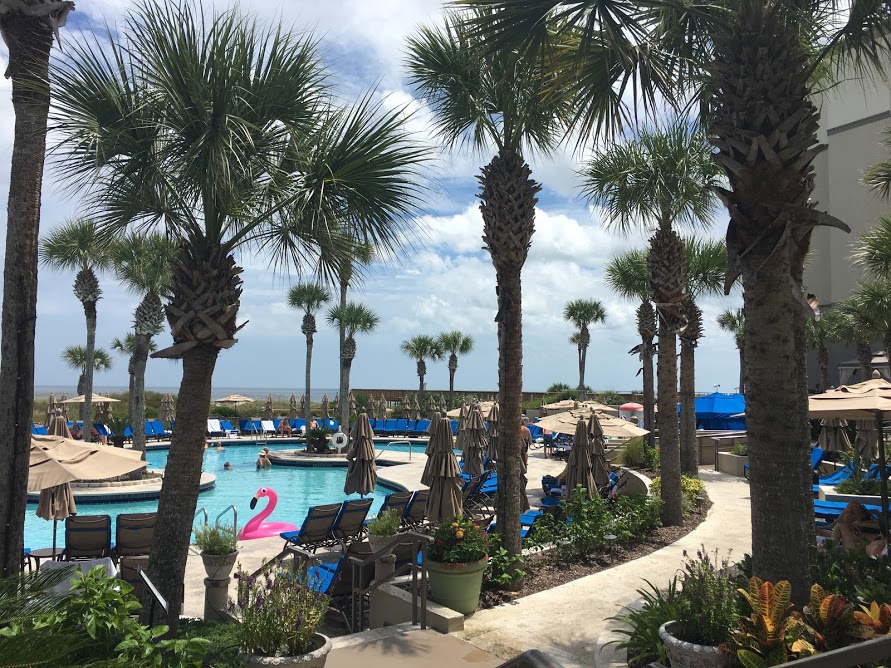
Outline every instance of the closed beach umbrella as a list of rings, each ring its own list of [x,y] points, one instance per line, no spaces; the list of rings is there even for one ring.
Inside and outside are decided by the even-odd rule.
[[[857,432],[854,443],[854,445],[862,457],[872,460],[878,456],[878,433],[877,433],[874,420],[856,420]]]
[[[297,402],[296,395],[292,394],[289,401],[289,420],[293,420],[297,419]]]
[[[68,404],[66,403],[67,395],[63,393],[61,396],[60,401],[57,407],[60,407],[62,416],[66,423],[69,421],[68,408]]]
[[[596,413],[592,413],[588,423],[588,433],[590,446],[592,454],[593,475],[595,483],[600,489],[609,483],[609,477],[610,469],[605,457],[604,444],[604,434],[598,417]]]
[[[497,461],[497,448],[498,432],[499,410],[497,402],[493,402],[487,416],[488,428],[488,436],[487,455],[490,460]]]
[[[384,422],[387,418],[387,414],[386,403],[382,394],[377,403],[377,419]]]
[[[540,405],[539,416],[542,417],[546,417],[548,414],[548,408],[546,407],[544,397],[542,397]]]
[[[70,431],[67,426],[67,423],[57,407],[55,414],[47,428],[47,434],[51,436],[58,436],[70,439],[72,438]]]
[[[370,426],[367,413],[363,413],[358,416],[356,425],[353,431],[353,438],[347,456],[349,463],[344,488],[344,494],[351,494],[356,493],[363,496],[372,493],[375,487],[377,478],[375,460],[374,441],[374,434]]]
[[[430,439],[427,444],[425,449],[425,453],[429,456],[432,452],[433,438],[436,428],[440,420],[440,416],[439,412],[434,412],[427,429],[427,432]]]
[[[432,395],[428,395],[427,402],[427,416],[429,420],[433,420],[434,414],[438,412],[435,401]]]
[[[334,397],[330,404],[335,407],[338,411],[339,410],[340,402],[339,392],[337,392]]]
[[[355,398],[351,390],[348,396],[348,402],[349,414],[352,415],[356,414],[356,403]]]
[[[433,446],[422,476],[422,483],[428,485],[430,489],[426,510],[428,519],[437,522],[450,520],[462,514],[460,475],[460,469],[453,452],[453,440],[448,418],[439,418],[431,439]]]
[[[269,395],[265,404],[263,416],[263,420],[273,420],[273,404],[271,395]]]
[[[592,499],[597,494],[597,490],[592,469],[592,460],[588,437],[588,426],[585,420],[578,419],[573,444],[569,454],[566,481],[566,489],[567,497],[571,497],[577,485],[581,485]]]
[[[44,424],[44,426],[48,428],[55,415],[54,411],[56,407],[55,395],[51,393],[48,400]]]
[[[108,420],[111,412],[110,403],[106,402],[103,402],[96,405],[96,412],[94,418],[94,422],[101,424],[105,424]]]
[[[302,394],[300,400],[300,415],[304,415],[305,413],[305,409],[306,401],[305,396],[306,395]]]
[[[411,420],[421,420],[421,406],[418,402],[418,396],[417,394],[412,398],[411,405]]]
[[[402,403],[402,414],[404,419],[410,419],[411,406],[410,399],[408,393],[403,396]]]
[[[57,543],[57,524],[59,520],[64,520],[68,517],[77,513],[77,509],[70,484],[66,482],[40,491],[36,513],[39,518],[53,521],[53,537],[52,546],[54,556]]]
[[[478,405],[474,405],[465,421],[464,429],[463,448],[464,473],[474,476],[479,476],[484,472],[483,457],[486,445],[485,425]]]
[[[323,396],[321,407],[321,417],[322,421],[330,419],[329,408],[329,400],[326,392]]]
[[[822,420],[822,428],[818,438],[819,446],[825,451],[830,451],[849,452],[851,449],[851,443],[846,431],[847,421],[843,419],[833,418],[826,418]]]
[[[441,412],[444,416],[448,409],[444,395],[440,395],[439,408],[440,414]]]

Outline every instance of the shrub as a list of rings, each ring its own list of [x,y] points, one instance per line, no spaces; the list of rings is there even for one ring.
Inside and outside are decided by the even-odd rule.
[[[616,634],[627,636],[627,640],[613,641],[618,648],[627,650],[629,668],[635,668],[657,662],[668,666],[668,661],[664,646],[658,632],[660,627],[666,622],[677,619],[679,614],[678,605],[678,579],[676,575],[670,582],[666,591],[661,590],[645,579],[647,587],[637,590],[644,603],[639,609],[626,612],[609,619],[620,622],[629,628],[617,629]]]
[[[401,524],[402,517],[400,512],[394,509],[391,509],[379,514],[375,519],[368,523],[367,530],[370,535],[379,536],[390,536],[395,535]]]
[[[445,521],[438,525],[434,531],[433,536],[434,541],[429,550],[428,555],[432,561],[446,563],[468,563],[480,561],[488,556],[489,552],[488,536],[482,529],[473,524],[470,520],[462,518],[455,518],[452,522]]]
[[[696,559],[690,558],[684,550],[685,563],[682,572],[682,589],[679,601],[676,636],[682,640],[698,644],[716,646],[729,640],[738,619],[737,606],[736,584],[730,573],[730,563],[728,558],[719,558],[717,549],[711,558],[703,546],[696,554]]]
[[[525,577],[526,573],[522,568],[523,562],[523,555],[509,555],[506,549],[502,548],[500,534],[495,533],[489,537],[489,555],[490,559],[485,574],[485,581],[497,588],[507,587],[514,582]]]
[[[213,555],[226,555],[236,551],[237,547],[237,538],[234,526],[226,524],[212,525],[208,523],[204,523],[194,530],[195,539],[195,543],[204,554]]]
[[[704,483],[697,477],[682,475],[681,482],[683,511],[685,515],[690,513],[694,509],[700,507],[704,501],[708,498]],[[650,487],[650,492],[655,496],[659,497],[661,494],[661,478],[656,475]]]
[[[634,497],[618,496],[613,508],[612,531],[617,537],[618,541],[622,542],[639,538],[661,526],[660,514],[662,507],[661,499],[654,497]]]
[[[882,602],[891,601],[891,557],[887,556],[872,557],[861,549],[849,550],[840,546],[831,546],[828,550],[818,552],[813,556],[811,575],[814,582],[820,584],[826,591],[844,596],[849,600],[867,604],[874,600]]]
[[[603,404],[610,405],[619,405],[623,404],[625,400],[623,396],[617,392],[613,391],[605,391],[596,395],[597,401]]]
[[[836,487],[836,491],[843,494],[868,495],[872,495],[876,496],[880,495],[880,480],[866,480],[853,476],[842,482]]]
[[[739,456],[748,456],[748,446],[747,442],[735,442],[731,450],[731,454]]]

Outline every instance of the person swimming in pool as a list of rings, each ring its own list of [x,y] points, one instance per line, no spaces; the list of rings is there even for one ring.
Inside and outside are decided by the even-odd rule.
[[[233,467],[232,467],[231,463],[227,461],[224,465],[224,470],[228,470],[226,471],[232,470]]]
[[[258,454],[258,459],[256,463],[256,468],[259,469],[271,468],[272,464],[268,457],[268,453],[265,449]]]

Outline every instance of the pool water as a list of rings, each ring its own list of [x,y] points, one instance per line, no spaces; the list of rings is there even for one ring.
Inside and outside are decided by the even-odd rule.
[[[259,446],[251,445],[227,446],[221,453],[211,448],[205,451],[203,470],[216,476],[216,488],[198,495],[198,508],[206,508],[211,523],[231,503],[238,509],[238,524],[240,529],[252,517],[266,507],[268,499],[260,499],[255,510],[250,510],[249,503],[258,489],[265,486],[276,491],[279,502],[267,521],[287,522],[300,526],[310,506],[328,503],[338,503],[345,499],[361,498],[357,495],[344,495],[343,490],[347,467],[306,467],[280,466],[259,470],[255,467]],[[114,517],[119,513],[153,512],[157,510],[157,500],[110,503],[92,503],[78,502],[78,515],[108,514],[112,516],[112,529],[114,533]],[[28,503],[25,521],[25,546],[35,549],[52,545],[53,522],[36,517],[36,503]],[[147,457],[149,468],[165,468],[168,450],[149,450]],[[379,483],[371,497],[374,501],[369,515],[375,514],[386,496],[391,490]],[[59,522],[57,544],[64,545],[64,523]],[[270,451],[293,449],[293,445],[269,446]],[[223,468],[226,461],[232,464],[232,470],[227,471]],[[231,523],[232,517],[230,512],[224,519]]]

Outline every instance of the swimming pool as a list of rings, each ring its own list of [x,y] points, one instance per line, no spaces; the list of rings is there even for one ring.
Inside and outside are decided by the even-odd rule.
[[[216,476],[216,488],[198,495],[198,508],[206,508],[211,522],[230,504],[237,506],[239,527],[244,526],[248,519],[266,507],[267,500],[261,499],[253,512],[249,508],[249,502],[260,487],[271,487],[278,495],[278,504],[268,521],[289,522],[298,526],[302,523],[308,508],[313,505],[339,502],[346,498],[361,498],[357,495],[344,495],[342,491],[347,468],[303,467],[274,467],[257,471],[255,464],[259,447],[252,445],[227,446],[221,453],[213,449],[205,450],[203,470]],[[153,512],[157,510],[157,500],[135,502],[95,503],[78,502],[78,513],[82,515],[109,514],[112,518],[119,513]],[[28,503],[25,521],[25,546],[35,548],[51,546],[53,522],[36,517],[36,503]],[[149,468],[163,468],[166,464],[168,450],[149,450],[147,457]],[[380,483],[371,496],[374,500],[370,513],[375,514],[385,496],[393,490]],[[64,523],[59,522],[58,543],[64,544]],[[293,449],[293,444],[277,446],[270,444],[270,451]],[[228,460],[234,469],[226,471],[223,467]],[[231,513],[225,519],[231,522]]]

